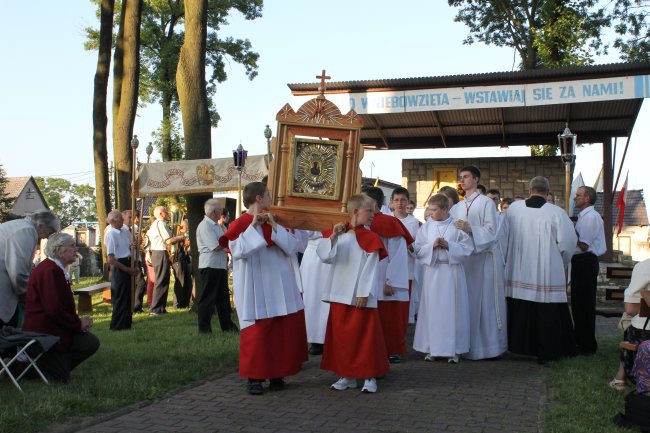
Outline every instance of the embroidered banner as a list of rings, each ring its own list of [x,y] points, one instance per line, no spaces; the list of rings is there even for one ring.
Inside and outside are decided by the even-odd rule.
[[[233,163],[233,158],[220,158],[216,159],[188,160],[142,164],[138,171],[137,181],[138,197],[181,194],[190,194],[221,191],[233,191],[237,190],[239,174]],[[247,157],[244,169],[241,174],[242,187],[251,182],[260,181],[268,174],[266,155],[256,155]]]

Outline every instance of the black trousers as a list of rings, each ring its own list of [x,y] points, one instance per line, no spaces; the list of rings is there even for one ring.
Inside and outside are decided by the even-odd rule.
[[[135,282],[136,286],[135,291],[135,300],[133,310],[133,312],[142,312],[143,308],[144,297],[146,293],[147,283],[144,276],[144,272],[142,268],[142,263],[137,261],[136,266],[137,273],[135,277]]]
[[[597,278],[599,271],[598,257],[591,253],[585,253],[572,256],[571,283],[571,307],[574,324],[576,344],[580,352],[586,354],[595,353],[597,350],[597,342],[595,336],[595,327],[596,319],[595,315],[596,303],[596,292]]]
[[[172,264],[172,270],[174,273],[175,278],[174,287],[174,295],[173,304],[174,308],[187,308],[190,304],[192,293],[192,269],[189,255],[181,251],[178,254],[176,262]]]
[[[37,362],[38,366],[48,379],[57,381],[68,382],[70,376],[70,372],[81,363],[95,353],[98,349],[100,345],[99,339],[93,334],[88,332],[88,333],[75,334],[72,338],[72,342],[69,348],[63,350],[58,344],[47,352],[43,354]]]
[[[149,308],[150,313],[162,314],[162,313],[166,312],[166,306],[170,280],[170,266],[168,256],[166,250],[153,250],[151,253],[151,262],[154,268],[155,278],[153,293]]]
[[[131,299],[131,276],[126,272],[122,271],[114,266],[112,270],[111,289],[111,293],[112,313],[110,325],[110,330],[117,330],[130,329],[132,322]],[[126,266],[130,266],[130,258],[117,259],[122,264]]]
[[[216,309],[222,331],[234,330],[238,329],[231,319],[231,312],[228,285],[228,275],[226,269],[202,268],[200,270],[202,282],[201,285],[201,291],[198,301],[198,322],[199,332],[212,332],[211,324],[211,320],[216,305]]]

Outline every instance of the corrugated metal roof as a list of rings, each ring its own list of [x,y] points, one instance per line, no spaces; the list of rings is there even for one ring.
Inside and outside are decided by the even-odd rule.
[[[535,106],[389,113],[359,114],[365,123],[360,135],[365,147],[397,149],[408,149],[446,147],[502,146],[554,144],[568,120],[571,131],[577,134],[579,143],[601,142],[615,136],[630,136],[643,99],[627,99],[625,100],[589,102]],[[619,63],[615,64],[525,71],[489,73],[448,76],[335,82],[327,83],[325,94],[382,91],[392,90],[399,91],[430,88],[502,85],[601,78],[617,76],[650,74],[650,63]],[[317,95],[318,83],[288,84],[294,95]]]
[[[518,71],[424,77],[339,81],[325,83],[328,91],[347,91],[384,90],[393,89],[406,90],[424,88],[431,88],[498,84],[502,84],[506,81],[510,84],[519,84],[543,80],[550,81],[577,80],[585,78],[615,76],[623,74],[650,74],[650,63],[640,62],[636,63],[617,63],[601,65]],[[288,85],[292,92],[317,92],[319,83],[295,83]]]

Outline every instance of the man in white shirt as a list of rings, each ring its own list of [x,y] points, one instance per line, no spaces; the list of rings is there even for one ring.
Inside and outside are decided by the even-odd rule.
[[[499,260],[499,252],[495,253],[498,222],[497,210],[493,201],[479,192],[480,170],[474,166],[467,166],[460,169],[460,184],[465,193],[464,200],[453,206],[450,213],[455,219],[455,226],[469,235],[474,245],[474,250],[466,262],[464,268],[466,276],[470,308],[470,350],[466,357],[474,360],[498,357],[507,350],[506,302],[504,294],[503,267]]]
[[[596,200],[596,192],[592,187],[583,186],[578,189],[574,198],[575,205],[580,211],[575,227],[578,239],[571,263],[571,306],[575,329],[576,344],[580,353],[588,355],[597,352],[597,342],[595,336],[596,287],[599,270],[598,257],[606,252],[606,246],[604,234],[604,227],[602,218],[594,208],[594,204]]]
[[[532,179],[529,185],[530,197],[524,201],[515,201],[504,216],[502,246],[506,259],[505,275],[508,312],[508,348],[513,353],[535,356],[540,362],[576,354],[572,322],[567,302],[565,268],[570,262],[577,240],[572,222],[561,208],[546,202],[549,185],[548,179],[539,176]]]
[[[164,206],[157,206],[154,210],[155,221],[151,225],[147,233],[150,242],[151,260],[155,274],[155,280],[153,294],[149,307],[149,314],[153,316],[166,313],[166,307],[170,278],[170,261],[166,246],[178,241],[183,240],[183,236],[171,237],[171,231],[165,221],[167,211]]]
[[[27,287],[27,283],[32,267],[32,257],[40,239],[44,239],[60,229],[59,219],[50,211],[39,211],[22,219],[10,221],[0,224],[0,325],[10,325],[19,328],[19,302],[22,306]]]
[[[224,231],[219,222],[222,215],[222,207],[217,199],[208,199],[204,205],[205,217],[197,227],[196,240],[199,253],[199,271],[201,275],[201,288],[198,298],[198,327],[200,333],[212,333],[211,320],[215,307],[218,315],[221,328],[224,332],[237,332],[238,328],[233,322],[230,316],[227,265],[227,254],[225,248],[219,244],[219,238],[224,235]]]
[[[130,247],[131,241],[130,230],[124,224],[124,220],[121,212],[117,210],[112,210],[107,216],[107,221],[111,227],[105,234],[107,254],[107,262],[112,267],[111,282],[111,293],[112,313],[110,325],[110,330],[121,330],[130,329],[132,322],[131,299],[131,275],[136,272],[130,266]]]

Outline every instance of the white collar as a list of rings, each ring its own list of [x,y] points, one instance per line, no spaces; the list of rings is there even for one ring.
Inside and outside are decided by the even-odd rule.
[[[58,258],[50,257],[46,257],[52,261],[62,270],[67,281],[70,282],[70,275],[66,268]]]

